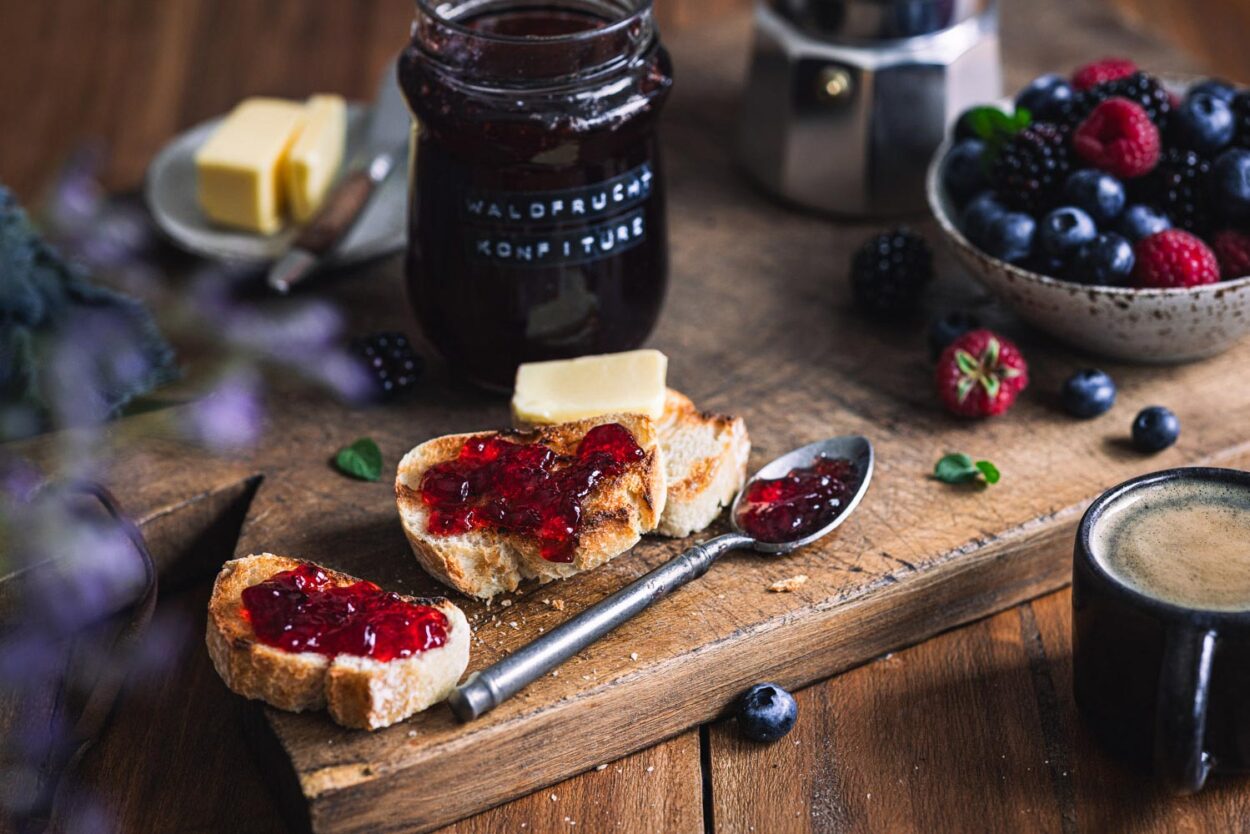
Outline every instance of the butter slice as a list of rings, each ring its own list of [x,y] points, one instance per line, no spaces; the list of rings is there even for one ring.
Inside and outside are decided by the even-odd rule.
[[[615,413],[642,414],[658,420],[664,411],[666,388],[667,357],[658,350],[637,350],[619,353],[523,364],[518,368],[512,406],[514,417],[519,423],[534,425],[552,424]]]
[[[337,95],[315,95],[308,100],[303,125],[292,145],[284,166],[284,180],[292,217],[299,223],[307,221],[320,207],[342,164],[346,134],[346,107],[344,99]]]
[[[305,118],[305,108],[302,104],[271,98],[248,98],[237,105],[195,155],[198,197],[201,208],[210,219],[223,225],[263,234],[272,234],[282,227],[285,201],[280,181],[281,169],[287,154]]]

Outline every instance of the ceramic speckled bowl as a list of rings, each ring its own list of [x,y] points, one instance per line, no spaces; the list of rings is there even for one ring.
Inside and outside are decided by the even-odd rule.
[[[1250,331],[1250,277],[1187,289],[1137,289],[1089,286],[1045,276],[995,259],[971,244],[956,226],[957,211],[941,184],[940,172],[950,146],[949,138],[937,151],[928,171],[926,187],[929,205],[950,247],[973,276],[1022,318],[1067,343],[1103,357],[1144,363],[1177,363],[1203,358],[1227,350]]]

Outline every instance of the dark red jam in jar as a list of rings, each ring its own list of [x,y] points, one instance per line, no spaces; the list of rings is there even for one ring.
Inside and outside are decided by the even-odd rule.
[[[412,42],[400,58],[399,77],[416,119],[406,271],[410,301],[427,338],[458,372],[483,385],[511,388],[518,363],[630,349],[642,344],[657,319],[666,289],[668,266],[666,219],[656,121],[671,86],[671,62],[659,42],[649,0],[560,0],[529,4],[515,0],[418,0]]]
[[[243,614],[262,643],[292,652],[314,652],[331,657],[343,654],[367,657],[381,661],[408,657],[416,653],[444,645],[447,640],[448,619],[438,609],[409,601],[370,582],[361,581],[345,586],[334,585],[322,570],[312,565],[301,565],[293,570],[281,572],[242,591]]]
[[[778,543],[801,539],[823,528],[838,516],[858,486],[858,470],[850,460],[822,456],[809,467],[795,468],[781,478],[756,480],[751,483],[738,509],[737,520],[740,529],[760,541]]]
[[[518,444],[495,435],[471,437],[465,441],[456,459],[433,466],[425,472],[420,487],[421,498],[430,510],[426,529],[437,535],[459,535],[478,528],[531,536],[538,540],[542,557],[553,562],[571,562],[582,521],[582,501],[604,479],[619,476],[630,464],[646,457],[630,432],[616,422],[592,428],[582,439],[574,456],[562,456],[543,444]]]

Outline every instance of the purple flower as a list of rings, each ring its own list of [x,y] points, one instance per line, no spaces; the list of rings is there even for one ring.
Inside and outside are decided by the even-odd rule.
[[[219,382],[212,392],[193,403],[186,412],[184,426],[187,434],[194,440],[216,451],[229,452],[252,446],[256,443],[263,431],[263,407],[261,401],[261,382],[258,374],[248,369],[240,369],[231,373]]]

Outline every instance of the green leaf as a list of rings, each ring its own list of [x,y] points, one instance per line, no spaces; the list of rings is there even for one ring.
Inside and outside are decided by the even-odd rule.
[[[950,453],[941,458],[937,463],[934,470],[934,477],[940,481],[947,483],[964,483],[975,479],[979,476],[979,471],[971,457],[961,453]]]
[[[949,453],[941,458],[935,466],[934,476],[937,480],[950,484],[963,484],[983,479],[986,484],[995,484],[1002,478],[999,471],[991,462],[984,460],[975,461],[969,456],[962,453]]]
[[[981,382],[990,400],[992,401],[997,398],[1001,385],[999,378],[992,374],[982,378]]]
[[[334,459],[335,466],[345,474],[366,481],[377,481],[381,478],[382,462],[382,454],[375,441],[367,437],[362,437],[338,451]]]
[[[1013,136],[1032,122],[1032,115],[1027,109],[1021,108],[1007,114],[995,106],[984,106],[973,109],[968,116],[969,125],[976,136],[986,142],[988,148],[987,159],[996,157],[1001,147]]]
[[[987,460],[981,460],[976,462],[975,466],[982,474],[985,480],[989,484],[995,484],[1000,480],[1001,476],[1000,472],[994,464]]]
[[[980,373],[981,369],[980,363],[970,354],[962,350],[957,350],[955,354],[956,363],[959,369],[963,374],[972,375],[976,375]]]

